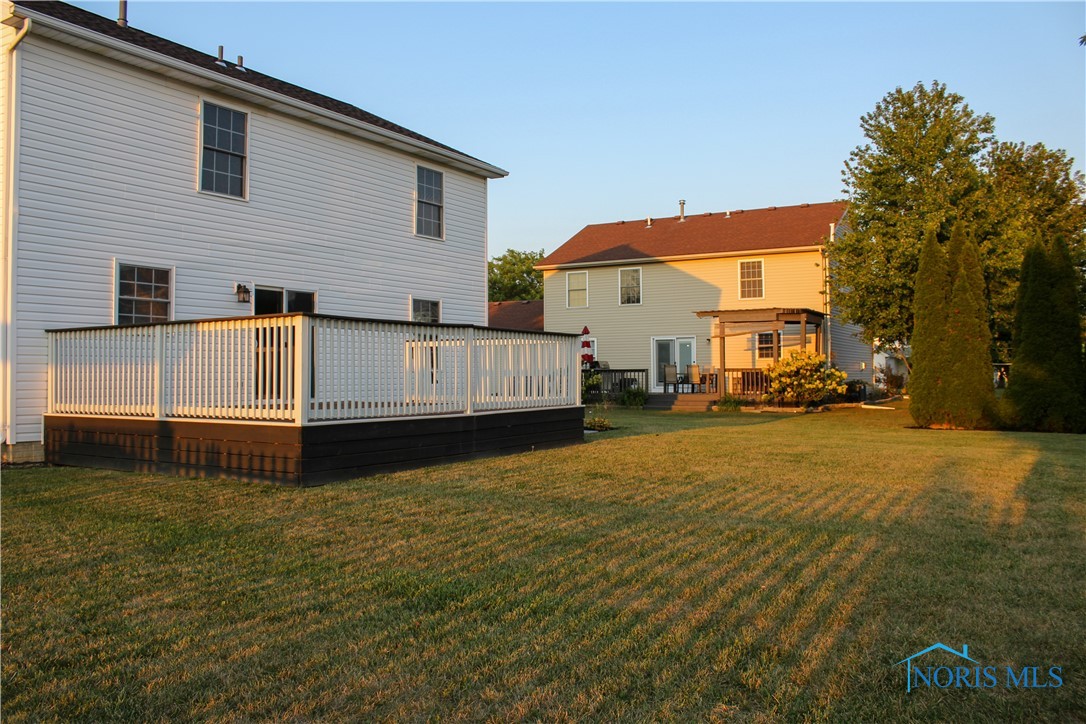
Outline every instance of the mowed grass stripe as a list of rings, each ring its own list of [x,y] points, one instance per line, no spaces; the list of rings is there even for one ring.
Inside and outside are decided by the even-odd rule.
[[[593,436],[589,445],[381,476],[303,491],[256,485],[60,469],[4,471],[3,715],[15,721],[60,719],[219,720],[461,719],[830,721],[1003,719],[1075,721],[1086,693],[1082,648],[1086,578],[1082,439],[1068,436],[934,433],[909,429],[905,414],[855,410],[808,416],[675,415],[613,411],[619,430]],[[938,640],[969,647],[987,662],[1062,664],[1068,673],[1064,688],[1045,692],[952,691],[907,695],[897,660]]]

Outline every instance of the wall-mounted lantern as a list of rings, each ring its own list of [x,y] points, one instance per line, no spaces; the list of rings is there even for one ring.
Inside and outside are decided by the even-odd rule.
[[[251,300],[251,290],[245,285],[238,283],[236,286],[235,292],[237,296],[237,300],[239,303],[248,304]]]

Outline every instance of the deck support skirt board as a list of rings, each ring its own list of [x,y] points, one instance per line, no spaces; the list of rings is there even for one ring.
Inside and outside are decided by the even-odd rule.
[[[233,424],[188,420],[163,420],[45,415],[46,463],[195,477],[232,478],[300,486],[316,485],[371,474],[482,457],[561,446],[583,441],[583,406],[512,411],[480,415],[458,415],[305,426],[270,423]]]

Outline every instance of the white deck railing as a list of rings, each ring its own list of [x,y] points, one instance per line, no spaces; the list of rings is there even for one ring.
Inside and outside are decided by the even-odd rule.
[[[580,405],[579,340],[567,334],[512,332],[469,326],[430,325],[297,314],[55,331],[49,332],[49,413],[60,414],[308,423]]]

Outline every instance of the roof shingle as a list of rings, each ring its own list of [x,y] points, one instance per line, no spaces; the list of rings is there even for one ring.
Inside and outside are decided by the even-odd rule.
[[[678,217],[653,219],[650,228],[645,219],[587,226],[536,265],[542,267],[748,252],[822,245],[829,234],[831,223],[840,223],[847,205],[844,201],[822,203],[686,216],[681,222]]]

